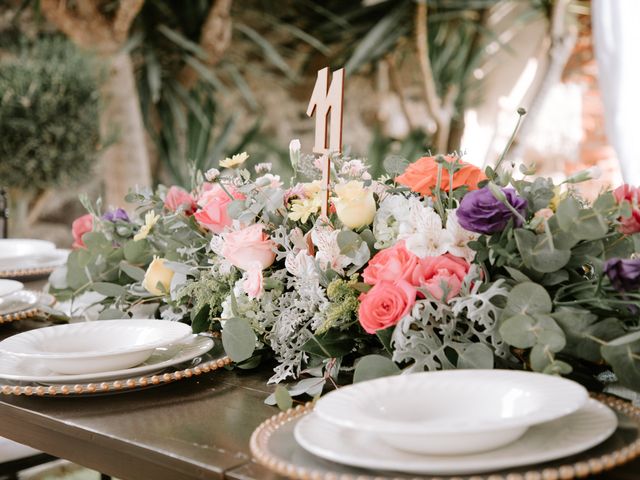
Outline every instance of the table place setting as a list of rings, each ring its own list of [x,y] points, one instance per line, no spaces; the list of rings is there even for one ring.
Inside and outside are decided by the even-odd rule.
[[[227,358],[212,351],[215,343],[213,338],[202,335],[194,335],[188,325],[182,323],[143,319],[121,319],[50,326],[16,334],[0,342],[0,392],[7,394],[44,395],[102,393],[130,390],[183,379],[225,366],[230,362]]]
[[[21,281],[0,278],[0,324],[11,322],[18,320],[35,317],[42,314],[43,310],[47,309],[55,304],[55,297],[47,293],[24,289],[24,285]]]
[[[577,383],[563,378],[529,372],[489,370],[457,370],[419,373],[379,378],[340,388],[325,395],[315,402],[288,410],[267,420],[253,432],[250,448],[257,461],[266,467],[290,478],[370,479],[406,478],[402,475],[450,476],[473,475],[472,479],[531,478],[572,478],[599,471],[629,461],[640,453],[640,410],[614,397],[601,395],[590,398],[586,389]],[[400,472],[384,476],[381,472]]]
[[[10,239],[0,239],[0,278],[30,278],[49,274],[59,267],[65,264],[70,251],[66,249],[57,249],[54,243],[42,240],[21,238],[12,238]]]

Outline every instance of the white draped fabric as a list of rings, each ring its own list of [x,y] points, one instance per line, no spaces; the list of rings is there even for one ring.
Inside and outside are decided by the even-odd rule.
[[[618,156],[625,182],[640,186],[640,54],[638,50],[640,43],[640,0],[593,0],[592,9],[593,32],[600,85],[605,109],[605,120],[608,137]]]

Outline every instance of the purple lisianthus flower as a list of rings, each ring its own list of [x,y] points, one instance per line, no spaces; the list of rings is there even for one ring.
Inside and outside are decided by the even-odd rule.
[[[497,199],[488,187],[467,193],[463,198],[456,213],[459,224],[465,229],[475,233],[492,234],[503,230],[512,218],[516,227],[522,226],[522,219],[517,216],[501,201]],[[527,200],[519,196],[513,188],[501,188],[505,198],[517,212],[524,216],[527,205]]]
[[[640,259],[629,259],[613,258],[606,261],[604,265],[604,271],[610,280],[611,284],[619,291],[624,292],[635,291],[640,289]]]
[[[117,209],[109,211],[103,214],[102,219],[106,221],[114,222],[114,223],[118,220],[129,222],[130,220],[126,211],[121,208],[117,208]]]

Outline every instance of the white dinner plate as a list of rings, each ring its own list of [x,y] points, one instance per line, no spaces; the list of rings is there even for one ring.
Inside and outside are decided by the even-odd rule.
[[[497,370],[455,370],[419,373],[386,377],[359,383],[332,391],[318,400],[314,412],[326,421],[342,427],[365,430],[397,448],[413,452],[432,454],[467,454],[500,447],[516,440],[532,425],[552,420],[575,412],[585,404],[588,398],[587,390],[578,383],[560,377],[530,372]],[[469,399],[473,399],[473,408],[469,408]]]
[[[582,452],[606,440],[617,428],[617,415],[605,405],[591,398],[581,409],[570,415],[531,427],[519,440],[507,446],[487,452],[467,455],[431,455],[417,454],[399,450],[385,444],[367,432],[343,428],[325,421],[314,412],[300,419],[294,429],[295,440],[307,451],[324,459],[347,465],[375,470],[399,471],[412,474],[453,475],[474,474],[545,462]],[[473,408],[474,398],[466,398],[468,408]]]
[[[0,298],[0,315],[7,315],[16,313],[36,307],[39,303],[41,298],[41,294],[28,290],[21,290],[11,294]]]
[[[14,261],[18,261],[22,259],[43,255],[54,251],[56,247],[52,242],[41,240],[20,238],[16,239],[0,239],[0,262]]]
[[[53,249],[45,252],[16,258],[0,258],[0,276],[5,272],[11,272],[23,270],[38,269],[52,269],[66,264],[70,250],[64,249]]]
[[[24,287],[23,283],[15,280],[0,279],[0,298],[2,298],[17,292],[23,289]]]
[[[0,355],[0,378],[6,380],[45,384],[68,384],[101,382],[118,379],[132,378],[157,372],[169,367],[192,360],[207,353],[212,348],[214,343],[212,339],[208,337],[194,335],[191,339],[176,345],[156,349],[148,359],[142,365],[132,368],[91,374],[59,375],[51,371],[44,366],[6,355]]]
[[[183,323],[161,320],[135,319],[124,319],[120,320],[106,320],[51,326],[28,331],[7,338],[0,343],[0,353],[10,355],[44,365],[52,371],[61,374],[81,374],[96,373],[129,368],[146,361],[155,349],[182,342],[191,335],[191,327]]]

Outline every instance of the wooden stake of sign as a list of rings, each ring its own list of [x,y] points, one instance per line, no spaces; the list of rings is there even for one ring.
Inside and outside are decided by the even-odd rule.
[[[322,216],[328,219],[328,210],[330,187],[330,158],[331,154],[342,152],[343,97],[344,93],[344,68],[334,71],[329,85],[329,69],[326,67],[318,71],[317,78],[310,100],[307,111],[307,116],[315,116],[315,139],[313,152],[321,155],[323,174],[322,186],[323,190]]]

